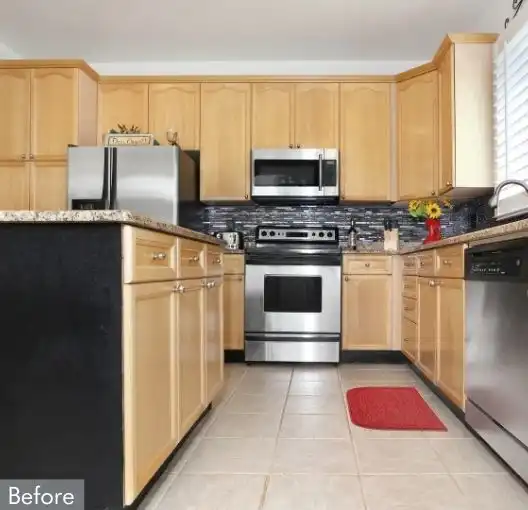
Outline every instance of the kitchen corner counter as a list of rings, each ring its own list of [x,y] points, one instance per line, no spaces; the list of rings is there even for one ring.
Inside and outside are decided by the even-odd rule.
[[[220,246],[223,246],[222,242],[212,236],[168,223],[160,222],[146,216],[136,215],[129,211],[119,210],[80,211],[68,210],[66,211],[45,211],[41,212],[29,211],[0,211],[0,223],[44,223],[48,224],[59,223],[119,223],[147,229]]]

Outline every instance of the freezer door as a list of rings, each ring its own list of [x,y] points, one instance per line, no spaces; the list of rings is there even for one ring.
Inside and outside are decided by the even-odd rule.
[[[101,199],[103,192],[104,162],[104,148],[100,147],[76,147],[68,149],[68,205],[71,210],[71,199]]]
[[[114,164],[117,175],[116,209],[128,210],[136,214],[148,216],[155,220],[174,224],[178,222],[178,209],[177,205],[178,189],[177,166],[177,149],[173,147],[119,147],[117,151],[117,157]]]

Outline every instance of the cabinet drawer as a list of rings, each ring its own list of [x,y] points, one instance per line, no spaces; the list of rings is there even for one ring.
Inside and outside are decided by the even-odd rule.
[[[392,266],[391,262],[393,257],[389,256],[373,256],[351,255],[345,255],[343,262],[343,274],[390,274]]]
[[[417,299],[418,285],[418,280],[416,276],[404,276],[402,284],[402,292],[403,296],[413,299]]]
[[[124,226],[123,231],[123,239],[124,283],[147,282],[172,280],[176,278],[176,237],[129,226]]]
[[[403,274],[406,275],[416,275],[417,273],[417,260],[416,255],[412,254],[414,255],[407,255],[403,256]]]
[[[207,245],[206,250],[206,261],[207,259],[206,267],[206,275],[223,275],[223,258],[224,256],[223,251],[221,248],[211,245]]]
[[[414,299],[403,297],[402,300],[402,312],[403,318],[407,319],[417,324],[418,314],[418,301]]]
[[[417,274],[420,276],[435,276],[435,254],[434,249],[430,251],[417,255]]]
[[[244,254],[231,254],[225,253],[223,258],[224,272],[226,274],[244,274]]]
[[[198,278],[205,275],[205,267],[206,262],[205,257],[205,245],[197,241],[189,240],[180,238],[178,241],[178,278]]]
[[[417,354],[417,324],[409,320],[405,317],[403,317],[402,322],[402,350],[413,362],[416,358]]]
[[[457,245],[436,250],[436,276],[443,277],[464,278],[464,245]]]

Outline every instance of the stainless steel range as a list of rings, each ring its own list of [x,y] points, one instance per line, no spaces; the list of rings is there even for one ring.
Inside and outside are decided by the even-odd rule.
[[[338,362],[340,350],[341,318],[341,257],[338,242],[338,228],[259,226],[257,230],[255,247],[247,249],[245,288],[245,361],[300,362]]]

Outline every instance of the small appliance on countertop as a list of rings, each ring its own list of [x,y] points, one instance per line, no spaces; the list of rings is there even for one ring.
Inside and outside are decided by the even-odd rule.
[[[243,233],[235,230],[234,221],[231,225],[231,230],[215,232],[214,231],[212,235],[218,239],[222,240],[225,244],[225,248],[228,250],[240,250],[244,249],[244,237]]]
[[[399,247],[399,234],[398,225],[397,221],[389,218],[384,219],[384,251],[398,251]]]

